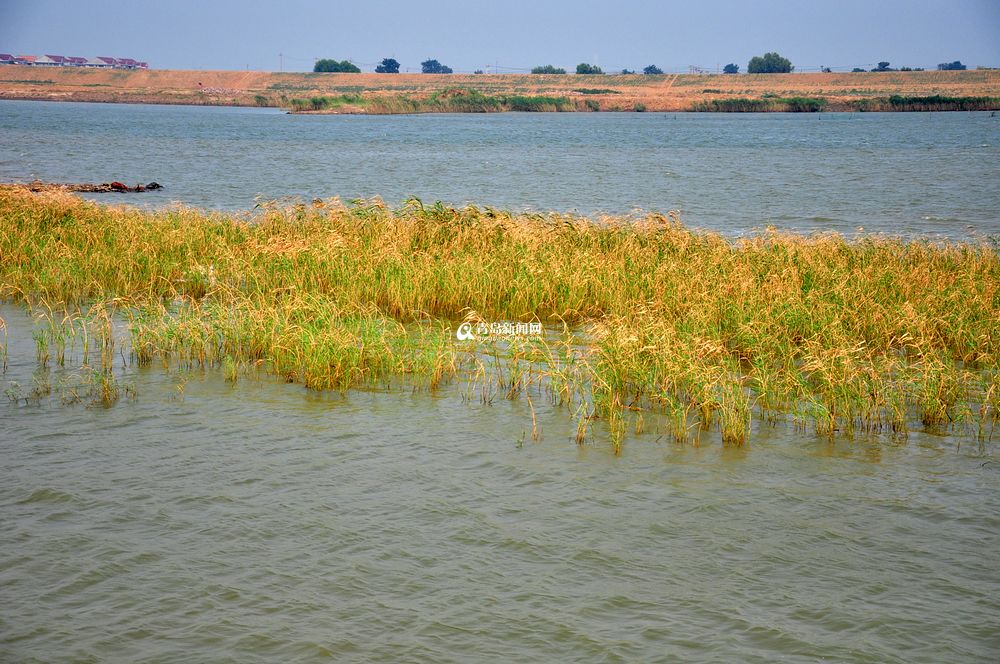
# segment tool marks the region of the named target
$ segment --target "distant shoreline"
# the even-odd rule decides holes
[[[1000,70],[733,75],[711,74],[619,75],[528,75],[328,74],[224,71],[142,70],[134,71],[0,65],[0,99],[15,100],[261,107],[280,108],[296,114],[391,114],[531,111],[548,112],[839,112],[1000,110]]]

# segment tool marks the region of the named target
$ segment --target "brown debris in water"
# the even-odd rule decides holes
[[[116,181],[105,183],[47,183],[36,180],[24,185],[13,184],[4,186],[23,186],[33,192],[65,191],[72,192],[101,193],[109,193],[114,192],[127,193],[145,192],[143,191],[162,189],[161,185],[154,181],[147,184],[137,184],[131,187],[120,182]]]

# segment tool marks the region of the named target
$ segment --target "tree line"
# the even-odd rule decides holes
[[[360,73],[361,69],[348,60],[338,61],[334,59],[321,59],[316,61],[313,71],[319,73]],[[422,73],[427,74],[448,74],[453,73],[452,68],[442,64],[437,59],[430,59],[421,63]],[[375,73],[399,73],[401,65],[395,58],[385,58],[375,69]]]
[[[775,52],[768,52],[761,56],[755,56],[750,59],[746,69],[749,74],[787,73],[794,71],[794,67],[789,59]],[[314,72],[357,73],[361,71],[359,67],[347,60],[321,59],[315,63]],[[429,59],[421,63],[421,72],[425,74],[451,74],[454,70],[435,59]],[[400,63],[393,58],[385,58],[375,69],[375,73],[400,73]],[[531,68],[531,74],[546,75],[563,75],[567,73],[566,69],[547,64]],[[587,63],[581,63],[576,66],[575,73],[579,75],[599,75],[605,73],[601,67]],[[922,68],[902,67],[898,69],[891,68],[889,61],[883,61],[869,71],[876,72],[909,71],[923,71]],[[937,69],[941,71],[966,70],[967,66],[957,60],[952,62],[938,64]],[[657,65],[651,64],[642,70],[643,75],[659,75],[665,73]],[[723,74],[739,74],[740,66],[734,63],[728,63],[723,69]],[[633,70],[623,69],[620,74],[636,74]],[[828,74],[832,71],[829,67],[822,67],[821,71]],[[854,68],[852,72],[865,72],[863,68]],[[483,74],[482,70],[477,70],[475,74]]]

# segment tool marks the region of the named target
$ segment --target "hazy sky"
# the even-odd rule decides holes
[[[682,2],[553,0],[461,1],[352,0],[345,2],[222,0],[104,1],[0,0],[0,53],[130,57],[148,61],[153,68],[279,70],[310,70],[316,57],[349,58],[368,72],[384,57],[396,57],[405,69],[418,70],[420,61],[433,57],[461,72],[482,69],[512,71],[549,63],[569,69],[585,60],[609,70],[638,69],[653,63],[668,71],[682,71],[692,64],[710,69],[734,61],[744,70],[750,57],[772,49],[791,59],[798,69],[869,67],[884,59],[894,66],[935,67],[939,62],[959,60],[970,66],[1000,66],[1000,0],[833,0],[821,3],[756,0],[687,0]]]

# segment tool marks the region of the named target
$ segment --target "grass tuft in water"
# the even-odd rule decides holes
[[[1000,344],[1000,257],[995,243],[929,241],[877,236],[797,235],[770,231],[738,240],[685,228],[673,213],[591,219],[559,214],[518,214],[486,207],[428,205],[414,198],[394,210],[378,199],[344,204],[337,199],[289,205],[263,203],[252,213],[229,215],[182,208],[154,211],[95,205],[66,195],[0,188],[0,297],[30,304],[40,316],[35,338],[39,365],[65,362],[72,351],[107,374],[119,359],[186,370],[220,369],[231,382],[249,366],[318,391],[399,384],[429,392],[453,380],[465,381],[468,401],[543,396],[577,422],[575,441],[587,441],[593,421],[605,422],[614,449],[621,450],[627,413],[664,417],[673,441],[697,445],[708,435],[734,447],[748,443],[755,426],[789,425],[824,436],[886,435],[903,439],[914,426],[990,436],[997,417]],[[453,331],[465,321],[542,321],[548,333],[531,339],[458,341]],[[127,340],[114,330],[115,320],[125,321]]]

